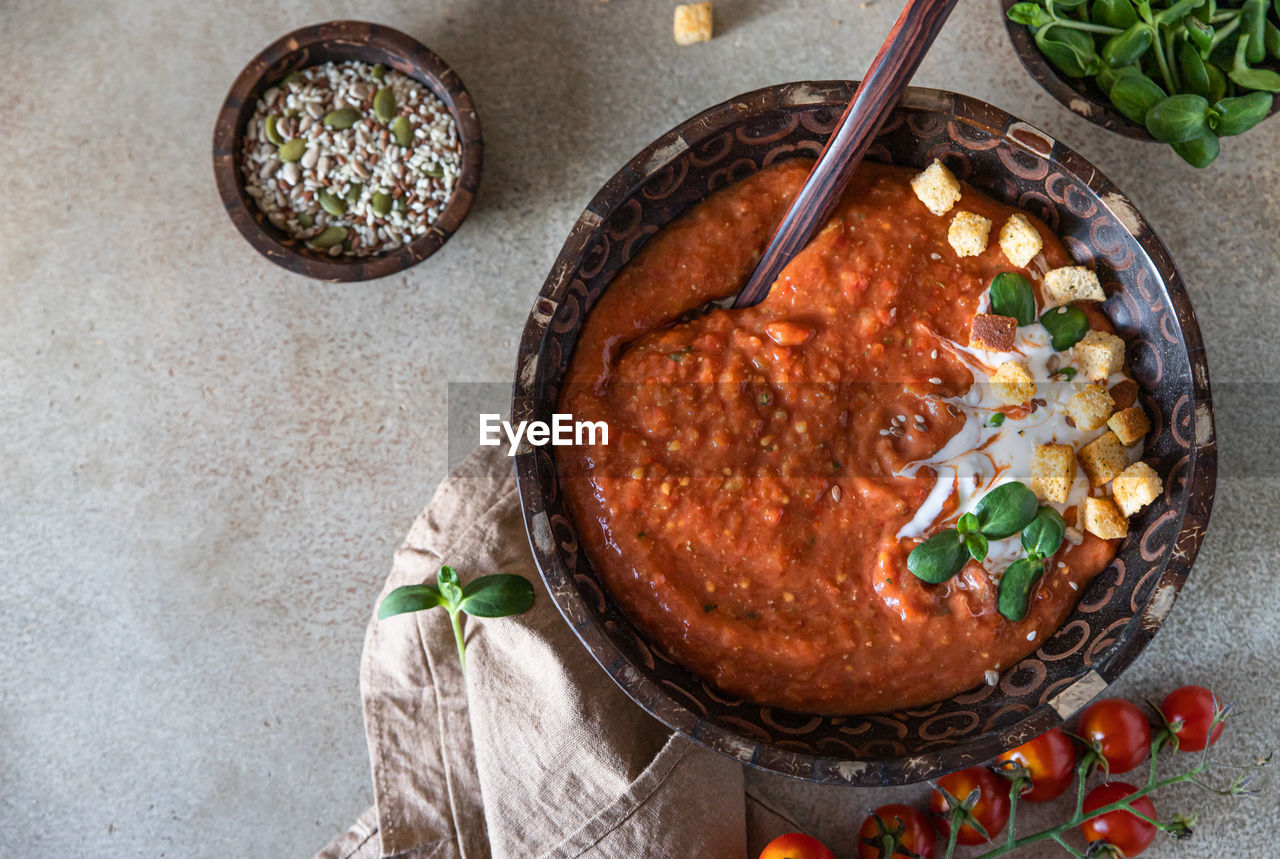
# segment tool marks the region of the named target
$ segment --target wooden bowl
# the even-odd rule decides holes
[[[1206,355],[1190,302],[1170,255],[1135,206],[1091,164],[1055,139],[988,104],[949,92],[910,88],[873,145],[869,159],[921,168],[938,156],[960,177],[998,199],[1029,209],[1046,221],[1079,263],[1097,267],[1109,297],[1103,307],[1128,343],[1128,358],[1153,425],[1144,454],[1165,479],[1165,493],[1137,516],[1115,560],[1086,589],[1075,612],[1039,650],[1005,671],[996,686],[983,685],[929,706],[868,716],[835,717],[783,711],[731,697],[692,674],[637,631],[599,580],[566,511],[552,448],[523,446],[515,453],[519,490],[532,550],[552,598],[578,637],[618,685],[659,720],[694,740],[750,765],[815,782],[851,785],[909,784],[984,761],[1064,721],[1105,689],[1149,642],[1171,608],[1204,536],[1214,495],[1216,450]],[[550,420],[585,317],[612,279],[650,235],[713,191],[783,158],[817,155],[853,95],[855,82],[834,81],[783,84],[736,97],[683,123],[645,148],[605,184],[577,221],[534,304],[520,343],[512,406],[513,420]]]
[[[1099,126],[1133,139],[1156,142],[1144,125],[1133,121],[1119,112],[1092,79],[1074,79],[1061,74],[1038,49],[1028,27],[1010,20],[1006,13],[1019,0],[1000,0],[1001,14],[1018,59],[1037,82],[1065,107]],[[1269,116],[1280,112],[1280,98],[1274,100]],[[1269,67],[1280,68],[1280,64],[1271,63]]]
[[[478,117],[468,92],[454,71],[436,54],[405,34],[381,25],[355,21],[335,21],[298,29],[277,40],[250,61],[233,83],[219,113],[213,135],[213,168],[220,196],[236,228],[262,255],[291,271],[326,281],[360,281],[387,276],[411,267],[437,251],[459,227],[469,210],[481,176],[483,147]],[[429,231],[407,244],[378,255],[366,257],[332,257],[309,248],[269,222],[245,191],[241,168],[243,135],[261,94],[295,70],[332,61],[350,60],[386,64],[425,85],[447,106],[454,118],[462,151],[460,172],[452,195]]]

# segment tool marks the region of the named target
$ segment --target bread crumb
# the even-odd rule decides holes
[[[1100,386],[1091,384],[1085,386],[1068,401],[1066,409],[1078,429],[1089,431],[1099,429],[1106,424],[1114,408],[1114,401],[1108,391]]]
[[[708,2],[677,5],[674,12],[674,39],[677,44],[684,46],[709,41],[712,37],[712,4]]]
[[[1061,305],[1081,300],[1104,301],[1106,297],[1095,272],[1083,266],[1068,266],[1050,270],[1045,275],[1043,280],[1046,296],[1055,305]]]
[[[1007,352],[1012,350],[1016,338],[1017,320],[1013,317],[981,313],[975,315],[971,323],[969,342],[970,347],[999,352]]]
[[[978,256],[986,250],[989,234],[992,224],[989,219],[968,211],[960,211],[954,216],[948,231],[948,240],[959,257],[967,257]]]
[[[1012,264],[1020,268],[1025,268],[1040,252],[1043,244],[1041,236],[1026,216],[1020,213],[1014,213],[1004,224],[999,235],[1000,246],[1006,257]]]
[[[1083,523],[1086,530],[1103,539],[1111,540],[1125,537],[1128,532],[1128,521],[1111,498],[1087,497],[1083,506]]]
[[[1126,447],[1131,447],[1139,441],[1149,432],[1151,427],[1149,419],[1141,407],[1134,406],[1117,412],[1111,416],[1107,423],[1109,427]]]
[[[1033,399],[1036,393],[1036,385],[1033,377],[1026,365],[1017,361],[1007,361],[1001,365],[991,379],[991,385],[996,394],[1006,403],[1012,405],[1022,405]]]
[[[961,198],[961,186],[952,172],[936,158],[927,168],[912,179],[911,186],[916,195],[932,213],[939,216],[947,213]]]
[[[1121,371],[1124,365],[1124,341],[1115,335],[1100,331],[1091,330],[1072,349],[1073,362],[1087,379],[1094,382],[1101,382],[1106,380],[1112,375]]]
[[[1137,462],[1127,467],[1120,475],[1114,478],[1112,489],[1115,500],[1120,510],[1127,516],[1132,516],[1157,498],[1163,490],[1163,485],[1159,476],[1152,467],[1143,462]]]
[[[1070,445],[1056,444],[1037,445],[1033,453],[1031,469],[1031,488],[1039,498],[1057,503],[1065,503],[1075,480],[1077,469],[1076,453]]]
[[[1082,447],[1079,453],[1079,460],[1089,478],[1091,487],[1102,487],[1123,471],[1127,465],[1127,455],[1123,446],[1114,432],[1108,430],[1103,435]]]

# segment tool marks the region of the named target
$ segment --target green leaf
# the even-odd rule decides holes
[[[1102,68],[1102,62],[1095,49],[1092,36],[1082,31],[1055,24],[1051,24],[1036,31],[1034,39],[1041,52],[1065,75],[1077,78],[1095,75]]]
[[[967,550],[972,558],[976,561],[980,562],[986,559],[989,547],[988,539],[980,533],[972,533],[964,536],[964,542]]]
[[[1065,351],[1081,340],[1089,332],[1089,322],[1084,312],[1077,307],[1065,305],[1046,310],[1040,317],[1040,322],[1050,335],[1053,348],[1057,351]]]
[[[1021,536],[1021,545],[1030,554],[1036,554],[1043,557],[1051,557],[1059,550],[1064,538],[1066,525],[1064,519],[1052,506],[1041,506],[1032,521],[1023,530]]]
[[[1220,150],[1219,137],[1212,131],[1206,131],[1203,135],[1190,141],[1173,144],[1172,147],[1177,154],[1194,167],[1204,168],[1214,161],[1218,155]]]
[[[398,587],[386,596],[379,606],[377,616],[379,620],[396,615],[435,608],[443,604],[442,596],[435,586],[423,584]]]
[[[1246,55],[1249,39],[1249,35],[1242,35],[1238,43],[1233,66],[1228,75],[1231,81],[1246,89],[1275,93],[1280,91],[1280,74],[1266,69],[1250,69],[1246,61]]]
[[[534,604],[534,590],[532,584],[524,577],[512,574],[497,574],[475,578],[463,588],[461,609],[471,616],[491,618],[503,617],[520,614],[529,610]]]
[[[1117,67],[1127,66],[1138,61],[1151,47],[1154,41],[1154,30],[1152,25],[1140,22],[1134,24],[1123,32],[1109,38],[1103,46],[1101,54],[1103,61],[1110,66]]]
[[[1206,58],[1208,53],[1212,48],[1213,39],[1216,29],[1209,23],[1201,20],[1194,16],[1188,16],[1184,21],[1187,39],[1202,55],[1202,59]]]
[[[1064,380],[1069,382],[1074,379],[1078,372],[1076,368],[1067,365],[1059,370],[1057,375],[1061,376]]]
[[[1166,97],[1165,91],[1153,80],[1135,68],[1127,68],[1119,71],[1108,95],[1110,99],[1120,112],[1134,122],[1143,123],[1148,112],[1152,107]]]
[[[1176,52],[1180,69],[1181,91],[1200,95],[1208,100],[1212,94],[1212,87],[1205,64],[1196,47],[1190,42],[1186,40],[1180,40],[1177,45]]]
[[[462,599],[462,592],[456,572],[450,567],[446,565],[441,567],[437,577],[437,586],[444,600],[444,605],[455,610]]]
[[[1151,135],[1158,140],[1169,143],[1180,143],[1196,138],[1209,129],[1208,123],[1209,103],[1205,97],[1194,94],[1176,94],[1168,97],[1155,104],[1148,112],[1145,119],[1146,126]]]
[[[911,573],[926,583],[937,584],[947,581],[958,573],[968,561],[970,555],[967,547],[956,530],[948,529],[937,534],[916,546],[908,556],[907,566]]]
[[[1265,0],[1244,0],[1241,18],[1241,39],[1247,39],[1245,51],[1245,59],[1251,64],[1262,62],[1265,58]]]
[[[1004,572],[1001,578],[997,598],[997,607],[1000,614],[1010,621],[1018,622],[1024,619],[1028,613],[1031,591],[1044,573],[1044,563],[1038,558],[1027,557],[1013,562]]]
[[[1091,8],[1091,18],[1094,23],[1102,24],[1124,30],[1137,23],[1138,17],[1131,0],[1095,0]]]
[[[991,307],[994,314],[1016,318],[1018,326],[1028,325],[1036,320],[1035,298],[1033,288],[1026,278],[1015,272],[1002,272],[993,278],[989,290]]]
[[[1280,28],[1267,20],[1265,31],[1264,42],[1267,55],[1274,59],[1280,59]],[[1276,16],[1280,16],[1280,11],[1278,11]]]
[[[1206,97],[1211,103],[1215,103],[1221,100],[1225,95],[1227,91],[1227,80],[1223,71],[1213,64],[1206,64],[1205,68],[1210,84],[1210,95]]]
[[[1243,96],[1223,99],[1214,104],[1214,109],[1217,115],[1213,130],[1220,136],[1230,136],[1239,134],[1250,129],[1268,116],[1273,104],[1274,98],[1273,94],[1262,92],[1253,92]]]
[[[965,513],[958,518],[957,525],[957,531],[963,536],[977,532],[979,528],[979,521],[977,516],[972,513]]]
[[[1053,19],[1037,2],[1019,2],[1010,7],[1007,13],[1007,17],[1016,23],[1038,28],[1050,23]]]
[[[1003,539],[1019,532],[1030,523],[1035,516],[1039,505],[1035,495],[1028,487],[1019,482],[1012,481],[1000,485],[983,496],[976,505],[974,511],[980,522],[981,533],[991,539]]]

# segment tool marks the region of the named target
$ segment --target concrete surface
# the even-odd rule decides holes
[[[600,183],[642,145],[692,112],[740,92],[783,80],[859,76],[902,5],[888,0],[719,0],[716,40],[682,50],[671,43],[671,3],[651,0],[496,0],[492,2],[79,3],[12,0],[0,6],[0,139],[5,204],[0,219],[0,551],[0,842],[7,856],[304,856],[323,845],[372,800],[355,682],[364,623],[395,546],[445,470],[448,382],[507,382],[525,313],[573,220]],[[1223,473],[1214,522],[1197,569],[1165,628],[1123,681],[1126,693],[1153,695],[1184,681],[1210,682],[1240,705],[1227,747],[1238,758],[1274,746],[1280,583],[1272,571],[1280,497],[1274,408],[1253,407],[1248,385],[1270,381],[1280,363],[1280,161],[1280,119],[1226,143],[1219,163],[1198,174],[1165,149],[1112,136],[1061,109],[1017,65],[992,0],[965,0],[915,79],[987,99],[1073,143],[1134,198],[1174,252],[1195,299],[1219,391]],[[225,91],[246,60],[280,34],[301,25],[345,16],[378,21],[410,32],[454,63],[479,105],[487,146],[484,186],[468,223],[439,255],[404,275],[365,285],[326,285],[291,275],[260,258],[231,227],[214,191],[208,150],[213,120]],[[1275,791],[1250,805],[1184,795],[1205,824],[1193,842],[1152,851],[1152,856],[1273,855]],[[757,776],[757,788],[794,806],[801,821],[834,840],[890,794],[824,790]]]

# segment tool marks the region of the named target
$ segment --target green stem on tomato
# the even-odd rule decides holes
[[[1077,812],[1070,820],[1044,831],[1015,840],[995,849],[979,855],[976,859],[990,859],[994,857],[1006,855],[1029,844],[1050,840],[1061,842],[1061,836],[1085,821],[1119,810],[1134,811],[1129,803],[1154,791],[1173,784],[1191,781],[1206,768],[1206,764],[1202,762],[1186,772],[1148,785],[1121,799],[1086,813]]]
[[[1020,775],[1012,779],[1010,790],[1010,809],[1007,827],[1006,844],[1013,843],[1015,836],[1015,823],[1018,804],[1022,789],[1030,780]]]

